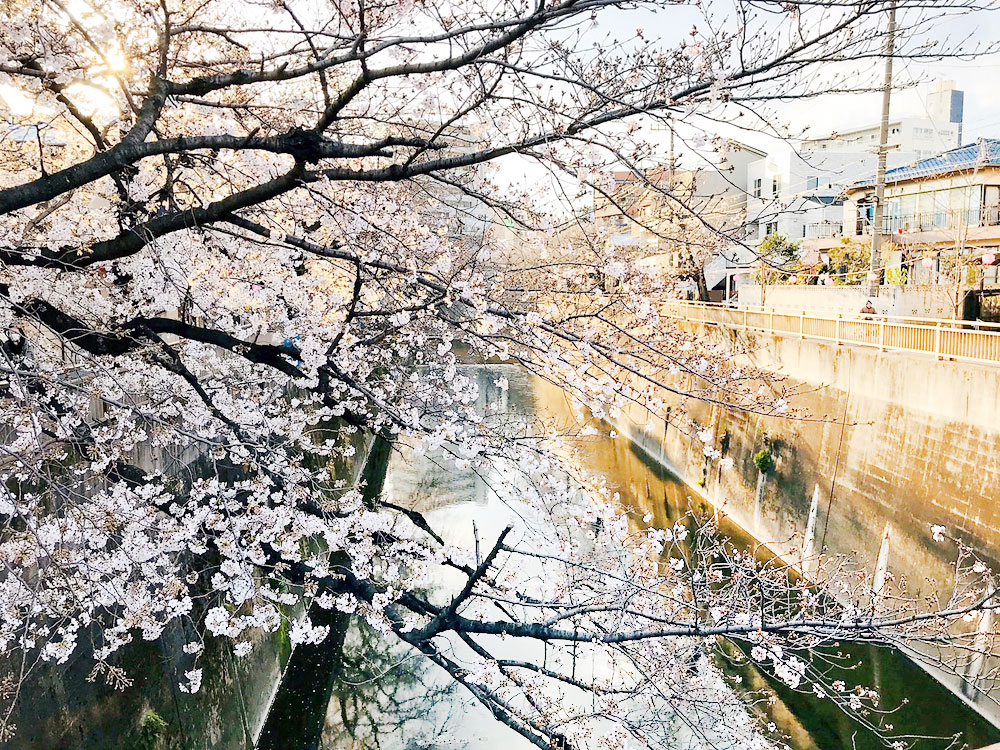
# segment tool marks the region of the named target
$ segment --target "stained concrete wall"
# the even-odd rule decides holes
[[[157,641],[135,640],[108,660],[123,670],[130,683],[116,686],[100,675],[92,676],[93,656],[84,646],[66,664],[38,663],[21,691],[12,719],[17,731],[2,747],[14,750],[91,750],[109,748],[128,750],[253,750],[292,650],[285,626],[272,634],[248,633],[245,639],[254,641],[254,650],[245,658],[234,657],[230,640],[208,636],[198,664],[205,676],[199,693],[190,696],[177,689],[185,670],[193,668],[192,657],[182,653],[183,645],[197,638],[189,623],[174,622]],[[352,459],[339,459],[333,468],[334,475],[353,485],[362,471],[372,442],[370,436],[354,431],[346,437],[356,449]],[[149,712],[166,722],[161,731],[149,732]],[[302,615],[301,606],[286,613],[290,619]],[[158,459],[150,454],[145,456],[147,463]]]
[[[906,580],[910,592],[950,594],[955,544],[933,542],[930,526],[938,523],[993,559],[1000,560],[1000,369],[799,339],[745,334],[705,327],[697,329],[703,337],[726,337],[735,355],[785,377],[784,385],[799,390],[790,402],[802,413],[790,420],[737,412],[700,402],[672,403],[700,426],[712,426],[735,465],[733,472],[705,466],[701,442],[692,431],[671,426],[637,405],[618,423],[637,444],[694,486],[704,481],[703,493],[747,530],[781,554],[801,545],[813,490],[818,484],[821,497],[816,541],[829,555],[853,555],[872,565],[887,523],[891,534],[890,571]],[[751,456],[768,442],[777,461],[758,502],[756,495],[757,471]],[[991,720],[1000,722],[1000,711],[987,697],[966,690],[966,695]],[[938,676],[957,692],[962,690],[959,680]],[[996,695],[997,683],[980,682],[980,687]]]

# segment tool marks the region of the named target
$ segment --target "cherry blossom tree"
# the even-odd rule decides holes
[[[685,546],[689,528],[648,529],[544,439],[509,424],[458,365],[464,361],[511,361],[560,386],[593,418],[612,418],[632,400],[662,411],[665,397],[708,399],[738,409],[776,414],[786,406],[758,373],[727,366],[730,353],[670,324],[626,263],[595,242],[575,260],[499,265],[494,243],[501,226],[530,244],[563,220],[553,206],[510,186],[504,174],[527,163],[569,192],[612,164],[640,170],[651,152],[633,128],[644,117],[672,127],[759,126],[769,102],[861,86],[856,63],[879,57],[887,3],[736,1],[725,9],[665,0],[323,2],[8,0],[0,17],[0,74],[11,120],[0,146],[0,289],[2,445],[0,643],[8,668],[5,734],[20,690],[40,663],[60,663],[85,650],[99,673],[122,678],[114,656],[129,641],[156,639],[178,621],[193,632],[183,691],[200,689],[202,638],[229,638],[237,655],[252,648],[249,634],[288,626],[294,644],[321,644],[331,629],[294,614],[302,604],[364,620],[385,638],[405,642],[447,672],[505,724],[539,747],[584,747],[597,740],[663,747],[682,720],[696,735],[737,705],[702,655],[726,640],[791,686],[826,691],[802,652],[844,639],[939,643],[982,656],[989,644],[952,624],[991,606],[992,578],[978,570],[942,602],[872,596],[864,572],[829,573],[844,588],[828,595],[714,538],[711,519],[699,527],[700,548]],[[450,544],[419,512],[381,497],[372,481],[353,484],[342,470],[373,442],[382,449],[406,444],[443,452],[460,468],[510,467],[499,492],[532,519],[530,530],[504,531],[473,546]],[[941,13],[975,11],[989,2],[897,0],[901,25],[914,33],[899,55],[932,58],[959,53],[920,36]],[[642,30],[612,37],[632,9],[694,25],[688,36],[654,41]],[[444,570],[459,581],[443,599],[424,590]],[[531,645],[512,657],[499,643],[550,644],[554,656],[540,661]],[[579,647],[595,667],[586,679],[566,667]],[[855,714],[870,695],[828,694]],[[705,457],[719,458],[708,434]]]

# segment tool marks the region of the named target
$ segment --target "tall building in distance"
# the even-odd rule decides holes
[[[890,118],[887,143],[890,147],[909,154],[915,154],[918,160],[962,145],[962,128],[964,108],[964,92],[955,89],[954,81],[938,81],[924,100],[924,115]],[[867,152],[877,147],[879,138],[879,122],[844,132],[836,132],[824,137],[804,140],[800,149],[805,153],[848,153]]]
[[[942,127],[945,122],[953,124],[957,132],[956,136],[955,147],[963,145],[964,92],[954,89],[954,81],[939,81],[927,98],[927,104],[928,114],[932,121]]]

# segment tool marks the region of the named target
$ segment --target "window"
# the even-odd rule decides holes
[[[759,199],[762,195],[762,178],[756,178],[753,183],[753,197]]]
[[[870,202],[864,202],[857,205],[858,213],[856,227],[856,235],[862,235],[868,232],[871,226],[873,220],[874,204]]]
[[[801,236],[806,239],[807,233],[807,225],[803,224],[802,227],[802,231]]]
[[[777,222],[769,222],[766,224],[765,231],[766,235],[771,235],[777,233]]]
[[[806,189],[809,190],[817,189],[819,185],[819,178],[816,176],[808,176],[806,182]]]
[[[780,178],[775,176],[772,180],[772,196],[776,198],[779,194],[780,186]]]
[[[1000,223],[1000,186],[990,185],[983,186],[982,224],[989,226],[994,226]]]

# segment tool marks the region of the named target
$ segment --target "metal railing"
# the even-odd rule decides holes
[[[732,308],[717,304],[676,301],[662,303],[661,313],[674,318],[731,328],[826,341],[839,345],[852,344],[893,351],[930,354],[940,359],[949,359],[1000,365],[1000,324],[950,319],[900,318],[879,315],[863,316],[838,315],[786,310],[767,310],[760,308]]]
[[[894,234],[901,230],[903,232],[913,232],[939,230],[952,230],[980,226],[1000,226],[1000,206],[983,206],[979,208],[967,209],[939,209],[918,213],[898,215],[889,214],[883,217],[883,233]],[[872,219],[866,216],[858,216],[855,234],[861,235],[871,233]]]
[[[900,229],[905,232],[918,231],[928,231],[938,229],[951,229],[970,226],[976,226],[982,223],[985,218],[978,209],[955,210],[943,209],[937,209],[918,213],[885,216],[883,222],[883,232],[893,233]]]
[[[806,233],[806,238],[832,238],[842,235],[843,229],[842,223],[838,221],[828,220],[817,222],[812,222],[807,225]]]

